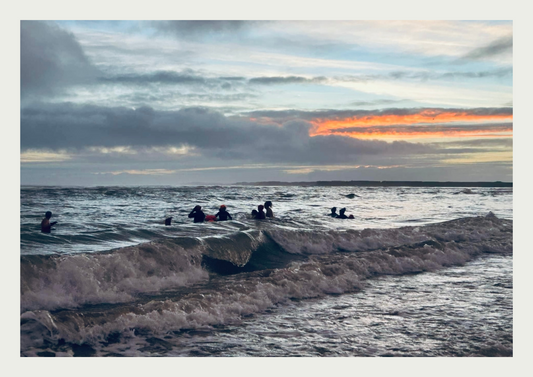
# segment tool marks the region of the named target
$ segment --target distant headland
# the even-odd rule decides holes
[[[358,181],[317,181],[307,182],[309,181],[295,182],[269,181],[257,182],[238,182],[234,185],[259,186],[363,186],[386,187],[460,187],[513,187],[512,182],[504,182],[500,181],[488,182],[461,182],[447,181],[443,182],[439,181],[370,181],[360,180]]]

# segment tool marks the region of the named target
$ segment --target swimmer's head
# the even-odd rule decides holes
[[[258,208],[259,211],[261,211],[265,208],[264,207],[263,205],[259,205]]]
[[[49,219],[52,217],[52,213],[51,211],[47,211],[45,214],[45,216],[48,220]]]

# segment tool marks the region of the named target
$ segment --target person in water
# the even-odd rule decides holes
[[[170,226],[171,224],[172,218],[174,217],[170,216],[172,217],[167,217],[165,220],[165,226]]]
[[[331,213],[328,215],[335,218],[339,215],[336,212],[336,207],[332,207],[331,209]]]
[[[221,205],[219,211],[219,212],[214,216],[219,218],[217,219],[220,221],[226,221],[229,217],[229,220],[232,220],[232,218],[228,211],[227,213],[226,207],[225,205]]]
[[[204,222],[205,218],[205,214],[204,213],[201,209],[201,206],[198,205],[194,207],[194,208],[188,216],[190,218],[194,218],[194,223],[197,223]]]
[[[42,220],[41,225],[41,232],[46,233],[50,233],[51,231],[51,227],[57,223],[58,222],[50,222],[50,218],[52,217],[52,212],[48,211],[45,214],[45,218]]]
[[[271,208],[272,206],[272,202],[270,201],[266,201],[264,204],[264,205],[266,212],[266,217],[274,218],[274,216],[273,212]]]
[[[264,219],[266,218],[265,214],[264,210],[263,212],[264,207],[263,205],[259,205],[258,207],[257,216],[256,214],[255,219]]]
[[[258,213],[257,210],[253,209],[251,212],[251,215],[253,219],[255,219]]]
[[[336,217],[342,219],[346,219],[349,217],[345,215],[346,208],[342,208],[339,212],[339,215]]]
[[[349,219],[355,219],[353,214],[350,214],[348,218]]]

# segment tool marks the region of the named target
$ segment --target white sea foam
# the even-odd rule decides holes
[[[483,218],[469,218],[423,227],[416,227],[387,230],[374,230],[335,237],[329,235],[335,244],[349,245],[350,236],[358,242],[350,247],[358,252],[313,253],[306,261],[293,262],[285,268],[221,277],[191,293],[179,297],[140,303],[133,308],[121,307],[96,313],[91,311],[57,315],[42,311],[23,314],[28,327],[32,321],[41,323],[51,338],[80,343],[104,341],[109,334],[118,332],[124,336],[132,336],[134,329],[143,329],[158,334],[186,329],[238,322],[244,316],[259,312],[290,299],[299,299],[315,297],[327,294],[338,294],[364,288],[365,280],[376,275],[391,274],[396,275],[435,270],[443,267],[462,264],[485,252],[512,253],[512,223],[490,216]],[[295,247],[294,237],[288,247]],[[403,241],[406,237],[414,242]],[[281,243],[287,238],[278,238]],[[365,236],[372,241],[364,241]],[[197,277],[203,278],[202,272]]]
[[[112,253],[71,255],[56,257],[47,257],[45,261],[40,263],[32,263],[33,259],[25,259],[22,268],[21,310],[70,308],[89,303],[113,303],[130,301],[138,293],[154,292],[188,285],[207,279],[207,272],[200,267],[201,251],[197,249],[185,250],[179,246],[156,242],[127,248]]]

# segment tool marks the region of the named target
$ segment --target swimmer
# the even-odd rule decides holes
[[[226,221],[229,217],[229,220],[232,220],[232,218],[228,211],[227,213],[226,207],[225,205],[221,205],[219,211],[219,212],[214,216],[220,218],[217,220],[222,221]]]
[[[255,218],[256,219],[264,219],[266,218],[265,214],[264,210],[263,212],[264,206],[259,204],[257,214]]]
[[[204,222],[205,218],[205,214],[204,213],[201,209],[201,206],[198,205],[194,207],[194,208],[188,216],[190,218],[194,218],[194,221],[192,222],[197,223]]]
[[[58,222],[51,222],[49,221],[52,216],[52,212],[48,211],[47,211],[44,218],[41,223],[41,232],[46,233],[50,233],[51,231],[51,227],[57,223]]]
[[[271,208],[272,206],[272,202],[270,201],[266,201],[264,204],[264,205],[266,212],[266,217],[269,217],[274,218],[274,216],[273,212]]]
[[[336,217],[342,219],[346,219],[349,217],[344,214],[346,210],[346,208],[342,208],[339,212],[339,215]]]

